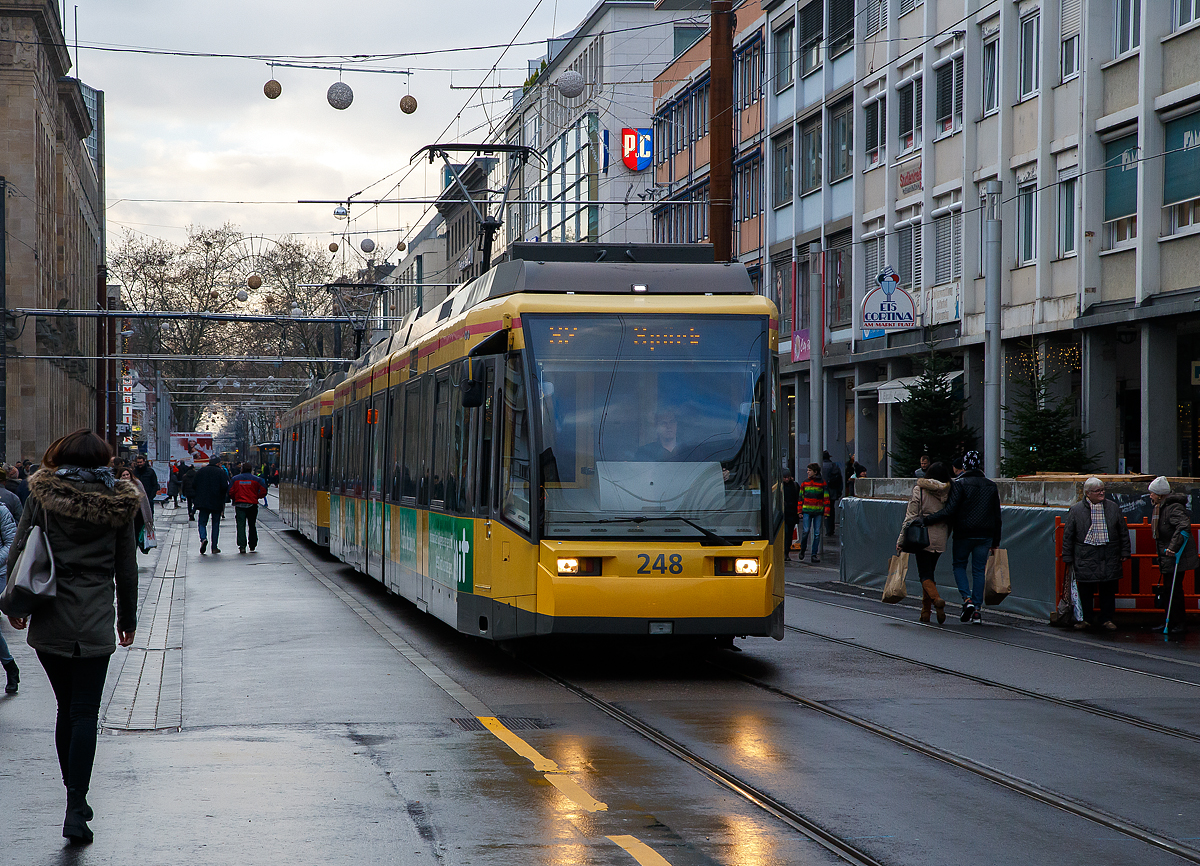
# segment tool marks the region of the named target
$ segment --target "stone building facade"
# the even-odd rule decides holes
[[[71,65],[57,4],[40,0],[0,0],[0,174],[6,186],[4,241],[6,260],[5,308],[96,309],[98,292],[104,293],[104,239],[103,94],[68,76]],[[37,459],[52,440],[70,431],[96,425],[96,368],[97,326],[94,320],[7,317],[7,355],[6,458],[11,461],[23,458]]]

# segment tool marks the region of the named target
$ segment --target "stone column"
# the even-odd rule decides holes
[[[1086,445],[1088,452],[1098,455],[1095,467],[1099,472],[1114,473],[1118,470],[1118,427],[1116,367],[1115,351],[1112,346],[1112,334],[1097,330],[1083,331],[1082,350],[1082,398],[1081,413],[1083,430],[1089,434]]]
[[[1141,428],[1140,432],[1142,463],[1140,469],[1144,474],[1173,475],[1178,471],[1177,355],[1177,339],[1175,327],[1154,322],[1144,322],[1141,326]]]

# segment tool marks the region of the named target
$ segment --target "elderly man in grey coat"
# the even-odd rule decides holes
[[[1070,566],[1078,588],[1084,621],[1074,625],[1078,629],[1097,624],[1107,631],[1115,631],[1115,595],[1123,561],[1130,559],[1131,549],[1126,522],[1116,502],[1105,499],[1105,482],[1093,476],[1084,481],[1084,499],[1072,506],[1066,519],[1062,545],[1062,560]],[[1098,594],[1099,616],[1093,619],[1093,594]]]

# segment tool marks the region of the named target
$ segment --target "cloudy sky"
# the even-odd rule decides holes
[[[165,3],[146,0],[95,0],[78,5],[79,77],[105,94],[109,239],[128,229],[175,241],[183,240],[188,225],[236,224],[247,234],[300,234],[323,240],[345,226],[332,218],[332,206],[289,204],[298,199],[340,199],[368,187],[362,198],[396,196],[422,196],[436,193],[440,170],[422,161],[409,171],[409,158],[419,147],[437,140],[485,140],[486,112],[497,120],[511,104],[502,90],[451,89],[478,85],[500,56],[500,49],[401,57],[371,63],[378,68],[414,70],[412,76],[356,73],[345,63],[342,79],[354,89],[354,103],[344,112],[329,107],[325,91],[340,77],[337,70],[274,68],[283,94],[273,102],[263,95],[263,85],[273,74],[263,61],[234,58],[189,57],[97,50],[102,47],[232,55],[321,56],[327,59],[301,61],[337,67],[336,57],[395,54],[510,42],[531,10],[534,14],[487,83],[508,86],[524,81],[527,60],[542,55],[546,38],[577,26],[594,0],[458,0],[454,3],[394,2],[315,3],[310,0],[211,0],[205,3]],[[357,228],[394,247],[397,228],[419,222],[423,207],[388,205],[374,210],[355,208]],[[404,115],[397,103],[408,92],[420,102],[416,114]],[[75,42],[74,5],[65,6],[67,43]],[[210,200],[285,202],[281,204],[208,204]]]

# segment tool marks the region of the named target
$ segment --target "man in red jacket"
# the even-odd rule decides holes
[[[228,494],[234,504],[237,532],[237,541],[240,553],[246,553],[247,543],[247,524],[249,533],[249,549],[254,552],[258,539],[256,525],[258,506],[258,500],[266,496],[267,488],[261,479],[252,474],[252,467],[248,462],[240,465],[240,473],[230,480]]]

